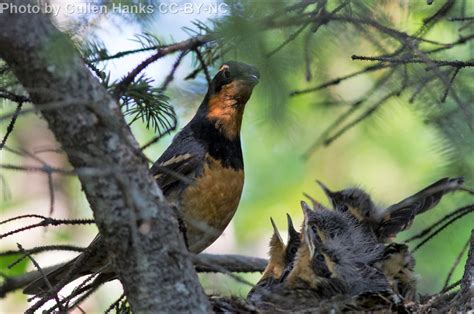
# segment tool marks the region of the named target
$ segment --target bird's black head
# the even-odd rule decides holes
[[[356,218],[360,221],[368,218],[368,217],[373,211],[375,206],[369,194],[359,188],[350,188],[338,191],[332,191],[320,181],[317,181],[332,204],[334,209],[340,212],[347,212]]]
[[[254,66],[239,62],[235,61],[228,61],[221,65],[218,72],[214,77],[211,84],[212,90],[209,92],[218,93],[230,85],[236,85],[236,82],[241,85],[238,86],[239,90],[234,90],[235,94],[235,97],[239,97],[240,94],[244,94],[244,88],[246,92],[247,91],[252,89],[259,82],[260,74],[258,70]]]
[[[336,202],[339,209],[343,212],[349,210],[351,214],[360,220],[367,219],[374,209],[374,205],[371,199],[370,195],[361,189],[357,188],[349,188],[336,192]]]
[[[239,135],[242,118],[245,105],[250,97],[254,87],[259,81],[260,75],[257,69],[253,66],[244,63],[233,61],[227,61],[219,69],[217,73],[211,81],[204,106],[206,110],[206,116],[229,140],[233,140]]]

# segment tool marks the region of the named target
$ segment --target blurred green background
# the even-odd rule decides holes
[[[224,57],[254,64],[262,71],[262,78],[246,108],[242,131],[242,137],[246,175],[244,193],[236,215],[230,226],[209,252],[243,254],[265,257],[272,229],[268,218],[273,217],[280,229],[286,231],[286,213],[291,214],[296,224],[302,223],[302,215],[299,205],[305,191],[327,205],[323,192],[315,186],[315,179],[321,180],[334,190],[357,185],[366,189],[379,204],[388,205],[398,201],[444,176],[465,176],[467,186],[472,188],[474,163],[473,131],[465,126],[470,123],[462,113],[449,119],[449,127],[427,122],[440,107],[435,107],[429,97],[439,97],[443,90],[433,85],[413,103],[408,102],[412,92],[392,98],[373,114],[328,146],[319,148],[306,159],[302,156],[332,122],[349,108],[350,104],[364,95],[387,70],[357,76],[333,87],[297,97],[289,97],[290,91],[307,88],[361,69],[368,63],[350,60],[352,54],[379,55],[381,48],[373,44],[371,37],[379,38],[383,49],[393,52],[395,45],[372,29],[362,32],[353,27],[330,24],[319,29],[308,45],[301,35],[270,58],[266,55],[296,30],[280,29],[262,32],[252,22],[284,7],[287,1],[240,1],[233,4],[242,11],[223,14],[154,14],[143,19],[139,16],[105,15],[84,22],[87,26],[74,36],[81,40],[101,40],[111,52],[138,48],[138,43],[129,40],[137,33],[150,32],[161,38],[180,40],[189,36],[179,27],[190,26],[193,19],[201,20],[231,38],[232,48]],[[441,289],[451,265],[467,240],[474,225],[472,214],[456,222],[415,253],[420,293],[435,293]],[[24,213],[49,214],[49,199],[46,177],[40,174],[30,174],[1,170],[3,197],[0,207],[0,219],[4,219]],[[420,27],[423,19],[435,12],[445,2],[437,1],[430,7],[423,1],[360,1],[358,10],[366,9],[368,15],[403,32],[412,33]],[[42,149],[58,148],[43,119],[34,115],[25,115],[20,118],[8,143],[9,147],[21,147],[40,156],[57,167],[68,167],[64,155]],[[197,62],[190,57],[186,57],[167,93],[178,115],[179,126],[183,126],[192,116],[205,94],[206,82],[202,73],[194,80],[182,80]],[[1,250],[15,249],[18,241],[28,248],[45,243],[72,243],[86,245],[95,235],[95,227],[53,227],[2,239]],[[90,217],[91,213],[76,178],[55,176],[55,217]],[[437,220],[447,213],[473,201],[467,193],[459,192],[447,195],[435,209],[418,217],[412,228],[396,239],[401,241]],[[245,296],[250,288],[224,275],[200,275],[207,293]],[[103,69],[115,79],[124,75],[149,54],[143,53],[102,64]],[[82,306],[86,312],[100,311],[114,301],[120,293],[116,283],[109,289],[103,289]],[[446,21],[438,24],[426,37],[444,43],[456,41],[460,34],[458,24]],[[148,75],[160,83],[169,71],[175,56],[161,60],[146,70]],[[473,46],[471,42],[436,56],[440,59],[460,60],[472,58]],[[468,102],[472,113],[472,70],[464,69],[458,74],[463,96]],[[19,292],[0,302],[0,312],[26,308],[26,297]],[[33,267],[25,261],[9,271],[6,267],[13,258],[0,257],[0,272],[16,275]],[[155,133],[138,122],[132,125],[132,131],[143,146]],[[74,255],[69,253],[46,253],[37,256],[41,265],[52,264]],[[171,141],[171,135],[144,151],[151,160],[155,160]],[[35,162],[2,151],[2,163],[31,165]],[[305,80],[305,55],[310,57],[311,82]],[[375,95],[381,95],[401,82],[395,77],[393,82],[381,88]],[[0,227],[2,233],[22,225],[26,221],[17,221]],[[465,255],[453,276],[452,283],[462,276]],[[241,274],[243,278],[255,282],[261,274]],[[2,111],[6,113],[15,110],[11,104],[2,104]],[[467,7],[458,7],[454,10],[472,10],[472,4],[467,0]],[[456,108],[449,97],[444,107]],[[339,2],[329,0],[328,9],[334,8]],[[57,19],[64,24],[72,17],[63,16]],[[414,67],[409,75],[424,75]],[[6,129],[8,120],[0,124],[2,132]],[[209,19],[219,21],[215,25]]]

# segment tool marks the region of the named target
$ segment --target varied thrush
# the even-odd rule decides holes
[[[235,61],[230,61],[223,64],[210,83],[206,94],[194,117],[173,139],[171,144],[153,165],[150,170],[168,201],[177,208],[179,218],[185,223],[185,238],[190,252],[199,253],[213,243],[221,234],[229,223],[237,208],[241,197],[244,181],[244,167],[240,137],[240,131],[245,106],[251,95],[253,89],[259,80],[260,75],[256,67]],[[101,237],[99,234],[88,248],[87,258],[82,254],[48,274],[48,279],[53,286],[60,281],[73,265],[81,260],[82,265],[75,273],[71,280],[87,274],[113,272]],[[37,294],[47,290],[46,282],[41,278],[27,286],[24,292],[28,294]]]

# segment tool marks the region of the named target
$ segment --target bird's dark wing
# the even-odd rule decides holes
[[[387,237],[395,236],[399,232],[404,230],[411,226],[416,215],[424,212],[436,206],[444,195],[449,192],[454,191],[462,187],[464,181],[463,177],[458,177],[456,178],[444,178],[434,183],[413,195],[405,199],[400,202],[390,206],[385,210],[378,228],[378,236]]]
[[[169,195],[171,191],[176,188],[183,187],[189,184],[202,170],[204,162],[205,149],[200,142],[196,141],[193,136],[192,131],[188,128],[184,128],[173,140],[171,144],[156,162],[151,167],[150,171],[165,195]]]

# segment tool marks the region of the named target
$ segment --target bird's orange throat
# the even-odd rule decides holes
[[[207,117],[223,135],[230,140],[234,140],[239,136],[245,105],[250,97],[252,88],[240,81],[235,81],[229,84],[224,85],[220,91],[211,96],[208,102],[208,108]]]

